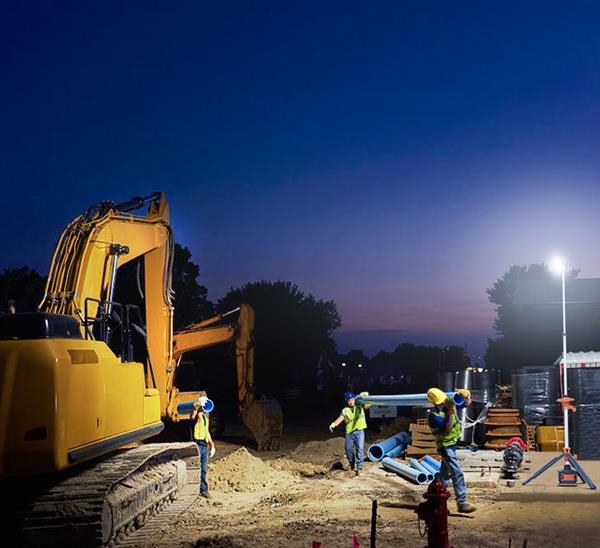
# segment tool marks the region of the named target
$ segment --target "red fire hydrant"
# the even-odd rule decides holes
[[[430,483],[426,494],[422,496],[427,500],[419,504],[415,511],[419,519],[425,521],[427,530],[428,548],[452,548],[449,542],[448,531],[448,518],[447,499],[451,496],[441,479],[437,478]]]

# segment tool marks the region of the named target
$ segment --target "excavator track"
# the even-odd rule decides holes
[[[2,488],[13,509],[4,515],[3,532],[11,538],[15,546],[113,546],[124,542],[130,534],[142,526],[150,517],[166,508],[168,504],[176,500],[186,481],[186,464],[180,459],[197,455],[195,444],[185,443],[144,444],[102,458],[83,468],[69,470],[67,474],[45,479],[12,479]]]

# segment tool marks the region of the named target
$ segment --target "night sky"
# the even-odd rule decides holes
[[[293,3],[103,2],[3,2],[0,8],[0,178],[3,190],[3,250],[0,267],[28,264],[45,273],[55,242],[65,224],[92,203],[164,190],[170,203],[176,240],[190,248],[214,301],[231,287],[262,279],[289,279],[317,297],[336,300],[346,331],[409,330],[424,343],[470,342],[470,353],[481,353],[495,313],[484,292],[512,264],[543,262],[556,250],[564,253],[583,278],[600,276],[599,222],[600,114],[600,9],[597,3],[505,2],[387,2]],[[344,336],[343,349],[361,345],[363,334]]]

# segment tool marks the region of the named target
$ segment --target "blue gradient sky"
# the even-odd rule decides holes
[[[126,7],[43,2],[0,7],[0,104],[2,119],[0,170],[4,201],[2,266],[29,264],[45,272],[54,243],[65,223],[93,202],[164,190],[171,203],[176,239],[190,248],[214,300],[232,286],[260,279],[289,279],[318,297],[336,300],[347,330],[405,330],[486,336],[494,315],[484,292],[511,264],[544,261],[552,251],[564,251],[583,277],[600,276],[599,226],[600,110],[600,9],[596,3],[432,3],[382,2],[373,7],[351,1],[324,7],[318,3],[232,3],[221,7],[195,2],[125,2]]]

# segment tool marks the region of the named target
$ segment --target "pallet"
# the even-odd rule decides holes
[[[433,456],[435,455],[437,451],[436,447],[430,448],[421,447],[417,447],[412,445],[409,445],[406,450],[406,456],[411,456],[411,457],[428,455]]]
[[[536,432],[536,427],[528,425],[527,421],[523,418],[523,424],[525,425],[527,433],[527,451],[537,451]]]
[[[435,440],[430,432],[426,433],[416,431],[411,433],[412,437],[412,442],[416,445],[418,441],[432,442]]]
[[[411,423],[409,427],[409,431],[412,433],[413,432],[417,432],[423,434],[427,434],[432,435],[431,432],[430,428],[427,423],[422,425],[420,424]]]

